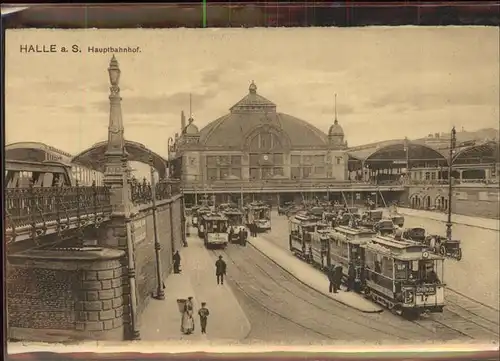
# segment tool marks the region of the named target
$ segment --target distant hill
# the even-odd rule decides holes
[[[500,133],[498,129],[490,128],[486,128],[473,131],[457,130],[457,143],[459,144],[463,142],[489,140],[496,140],[500,139],[499,133]],[[435,133],[423,138],[414,139],[414,141],[436,146],[447,146],[450,139],[450,133]]]

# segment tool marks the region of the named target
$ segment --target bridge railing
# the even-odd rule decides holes
[[[153,195],[151,183],[144,179],[141,183],[134,179],[132,179],[130,183],[131,189],[131,194],[132,202],[136,205],[148,204],[152,202],[153,198]],[[155,184],[155,200],[158,201],[168,199],[172,197],[182,193],[181,183],[180,180],[175,180],[169,179],[167,180],[161,180]]]
[[[110,193],[108,187],[98,186],[48,187],[35,187],[31,184],[28,188],[11,188],[6,190],[5,195],[6,222],[7,230],[15,231],[29,227],[42,233],[51,224],[55,225],[60,228],[64,228],[64,224],[68,225],[72,219],[86,223],[90,221],[96,222],[104,216],[111,212]],[[93,220],[89,219],[93,216]]]

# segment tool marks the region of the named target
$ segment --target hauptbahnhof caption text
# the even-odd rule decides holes
[[[20,44],[20,52],[23,53],[78,53],[101,54],[133,53],[140,53],[141,51],[140,46],[108,46],[104,47],[92,46],[82,46],[75,44],[67,46],[61,46],[54,44]]]

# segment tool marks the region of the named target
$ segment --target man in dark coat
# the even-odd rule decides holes
[[[229,229],[229,233],[228,238],[229,238],[229,242],[232,242],[233,237],[234,233],[234,230],[232,224]]]
[[[335,286],[335,269],[334,265],[331,265],[327,272],[327,274],[329,281],[329,292],[332,293],[337,293],[337,290]]]
[[[225,262],[222,258],[224,257],[220,256],[219,257],[215,264],[216,270],[217,284],[224,284],[224,276],[226,273],[227,266]]]
[[[247,232],[245,228],[241,227],[239,233],[239,239],[240,243],[242,246],[246,246],[247,238]]]
[[[341,265],[337,265],[335,268],[334,275],[334,293],[341,289],[340,288],[342,280],[342,267]]]
[[[354,265],[351,261],[349,264],[348,270],[347,285],[347,292],[348,292],[355,289],[356,270],[355,269]]]
[[[179,252],[180,251],[176,251],[173,256],[173,263],[174,273],[176,274],[180,273],[180,266],[181,258]]]
[[[250,228],[252,237],[257,237],[257,227],[254,221],[250,224]]]

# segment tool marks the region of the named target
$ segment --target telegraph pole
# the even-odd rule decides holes
[[[449,166],[448,173],[448,183],[449,181],[448,190],[448,216],[446,226],[446,236],[448,240],[452,240],[452,225],[451,221],[452,209],[452,180],[453,160],[454,152],[456,145],[456,131],[454,126],[451,132],[450,143],[450,147],[448,165]]]

